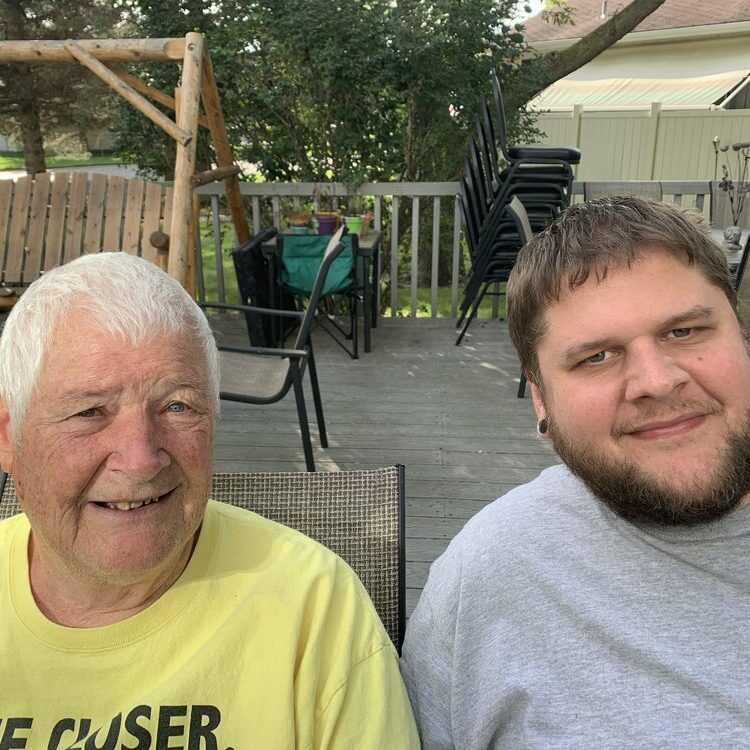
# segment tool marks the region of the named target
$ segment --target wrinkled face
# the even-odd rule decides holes
[[[0,458],[5,469],[13,473],[22,506],[32,525],[32,562],[54,570],[60,567],[82,580],[105,579],[114,582],[146,582],[167,572],[189,551],[203,515],[210,488],[214,414],[207,381],[204,355],[189,333],[169,337],[158,334],[136,349],[112,334],[90,329],[82,315],[71,314],[56,330],[26,412],[17,444],[10,439],[7,414],[0,423]]]
[[[703,278],[698,271],[656,248],[646,248],[634,266],[614,268],[600,284],[592,277],[546,311],[547,328],[537,348],[542,388],[532,387],[537,415],[549,419],[549,434],[560,456],[611,507],[626,517],[673,523],[710,520],[745,502],[750,485],[750,358],[739,325],[723,292]]]

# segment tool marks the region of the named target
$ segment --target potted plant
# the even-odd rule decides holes
[[[354,171],[348,177],[346,182],[347,192],[348,195],[343,219],[350,233],[361,236],[365,228],[364,203],[364,198],[359,194],[359,189],[364,181],[364,175],[358,171]]]
[[[317,206],[325,197],[330,205],[331,210],[317,210],[314,214],[312,221],[313,227],[320,235],[333,234],[340,224],[341,220],[341,213],[333,209],[335,198],[335,184],[327,183],[317,183],[312,195]],[[326,189],[327,184],[332,186],[330,192]]]
[[[732,223],[723,230],[725,249],[729,252],[738,250],[742,231],[738,225],[750,191],[750,181],[748,181],[748,163],[750,159],[750,142],[739,142],[731,145],[731,149],[736,153],[737,163],[736,169],[733,174],[731,160],[727,159],[722,166],[722,177],[718,187],[727,194],[729,201]],[[730,145],[720,146],[719,139],[715,137],[712,142],[717,160],[719,153],[728,153]]]
[[[307,234],[310,226],[311,213],[307,212],[292,212],[285,216],[287,222],[292,231],[293,234]]]

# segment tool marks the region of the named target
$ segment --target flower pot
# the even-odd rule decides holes
[[[364,221],[362,216],[345,216],[344,221],[348,229],[351,234],[357,234],[359,237],[363,231]]]
[[[315,215],[318,223],[318,235],[328,235],[333,234],[338,224],[340,217],[334,213],[319,213]]]
[[[287,222],[293,233],[303,233],[301,232],[296,232],[294,228],[304,228],[306,232],[309,227],[311,217],[310,213],[300,212],[294,212],[286,215],[285,217]]]

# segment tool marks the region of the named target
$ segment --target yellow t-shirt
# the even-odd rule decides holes
[[[52,624],[37,608],[29,584],[27,554],[29,524],[23,514],[0,523],[0,747],[35,750],[233,750],[289,748],[394,749],[419,747],[414,721],[398,668],[396,653],[362,585],[348,566],[330,551],[297,532],[231,506],[210,501],[192,558],[179,580],[151,607],[126,620],[103,627],[76,629]]]

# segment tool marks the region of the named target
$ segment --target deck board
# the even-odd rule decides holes
[[[407,529],[407,609],[410,613],[424,584],[429,566],[470,517],[492,500],[533,477],[556,460],[549,446],[535,435],[535,418],[530,398],[516,399],[519,373],[518,361],[503,322],[475,321],[462,347],[454,347],[454,328],[450,319],[385,320],[373,332],[373,351],[354,362],[321,331],[315,331],[314,341],[329,438],[329,449],[321,449],[313,427],[314,456],[319,470],[343,470],[403,463],[406,467]],[[303,471],[305,467],[292,394],[281,403],[264,407],[223,402],[215,449],[216,471]],[[244,342],[226,316],[214,317],[222,341]]]

